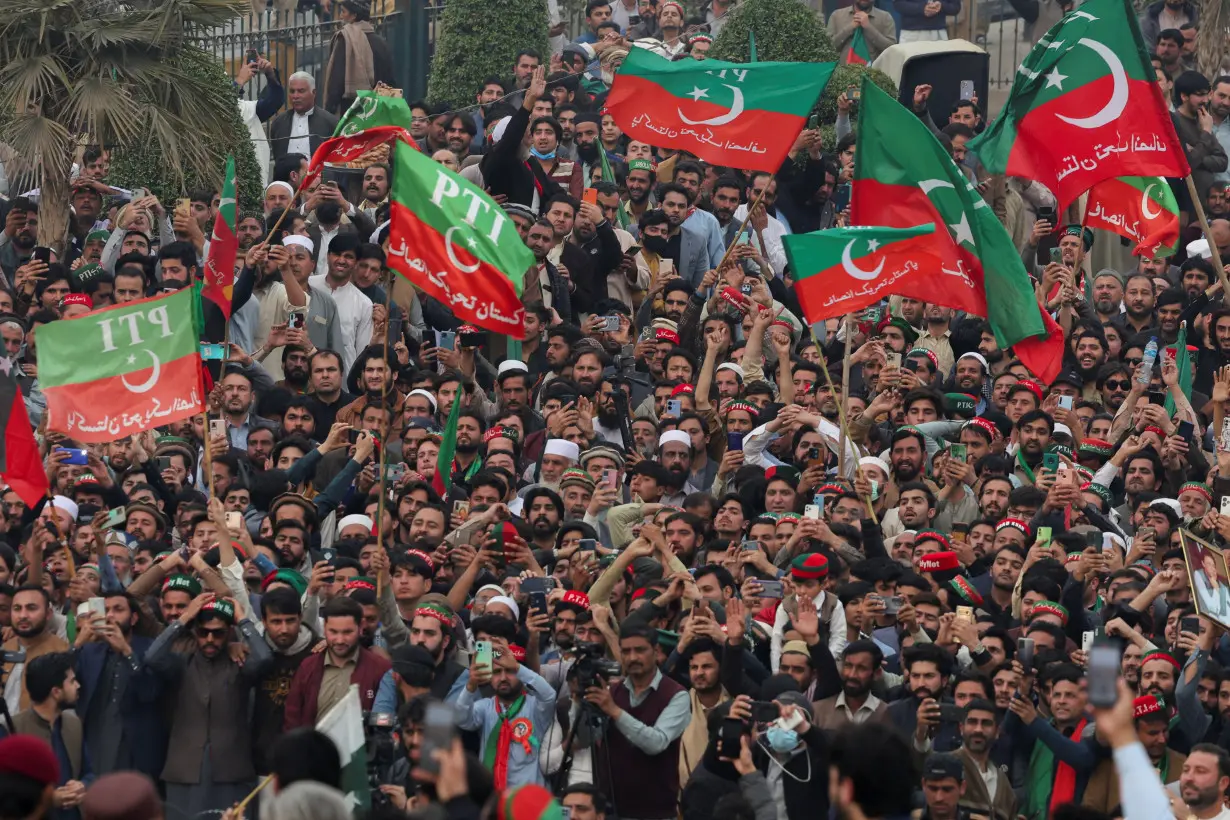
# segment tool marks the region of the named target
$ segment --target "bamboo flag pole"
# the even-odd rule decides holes
[[[386,463],[387,441],[380,441],[378,464],[379,473],[378,478],[379,493],[377,513],[376,532],[378,550],[384,552],[383,540],[384,520],[387,490],[386,485]],[[390,350],[388,339],[389,315],[392,287],[392,277],[390,273],[385,279],[385,331],[382,335],[382,342],[386,371],[386,379],[382,389],[382,397],[386,402],[393,388],[394,372],[389,354]],[[378,600],[382,592],[382,580],[384,571],[376,573],[376,591]],[[387,407],[389,417],[388,426],[384,436],[387,440],[393,427],[393,408]]]
[[[1213,239],[1207,218],[1196,188],[1192,175],[1188,174],[1185,179],[1188,190],[1202,231],[1209,246],[1212,262],[1227,299],[1230,299],[1230,285],[1216,245]]]
[[[271,783],[275,775],[271,773],[263,778],[259,783],[243,800],[236,804],[230,811],[230,816],[235,820],[242,820],[245,811],[248,804],[265,788]]]
[[[842,377],[842,385],[839,406],[843,415],[848,402],[851,361],[851,342],[854,324],[851,315],[847,315],[843,320],[845,335],[843,350]],[[839,475],[845,476],[846,446],[848,432],[846,422],[843,417],[841,425],[839,440]],[[832,391],[831,377],[828,373],[826,366],[826,377],[829,382],[830,391]]]

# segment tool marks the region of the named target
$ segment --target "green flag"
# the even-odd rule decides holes
[[[1174,358],[1178,373],[1178,382],[1181,392],[1187,397],[1190,403],[1192,392],[1192,353],[1188,350],[1187,337],[1187,322],[1181,322],[1179,332],[1174,346],[1166,348],[1164,355],[1170,355],[1170,351],[1174,351]],[[1173,397],[1167,392],[1164,408],[1168,416],[1172,415],[1176,411]]]
[[[436,470],[432,481],[433,487],[440,497],[444,497],[453,484],[452,477],[453,462],[456,450],[457,429],[464,393],[459,389],[453,400],[438,452]]]
[[[850,46],[845,55],[845,63],[852,65],[870,65],[871,61],[870,51],[865,38],[862,27],[857,27],[851,40]]]
[[[352,136],[362,131],[381,126],[395,126],[411,130],[412,114],[404,98],[378,95],[373,91],[359,91],[355,100],[339,121],[333,136]]]

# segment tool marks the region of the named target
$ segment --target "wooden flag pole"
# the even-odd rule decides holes
[[[230,816],[236,820],[242,820],[245,811],[248,804],[266,787],[271,783],[275,775],[271,773],[263,778],[259,783],[243,800],[236,804],[230,811]]]
[[[847,432],[847,427],[844,417],[844,409],[848,403],[851,362],[851,342],[854,325],[852,315],[848,314],[843,320],[843,327],[845,331],[844,351],[842,369],[842,386],[839,406],[843,416],[839,440],[839,475],[845,476],[845,469]],[[829,381],[830,392],[832,389],[832,383],[826,367],[826,377]]]
[[[210,499],[215,498],[215,493],[214,478],[212,468],[212,461],[209,422],[208,404],[206,404],[201,414],[203,422],[204,458],[203,470],[204,468]]]
[[[387,493],[386,482],[386,461],[387,441],[380,441],[378,465],[379,474],[378,479],[379,492],[376,525],[377,549],[383,552],[383,525]],[[390,359],[388,339],[389,314],[392,286],[392,276],[390,273],[385,281],[385,331],[382,336],[382,342],[386,371],[386,380],[382,390],[382,396],[386,401],[393,388],[394,370]],[[378,601],[381,595],[383,572],[377,572],[376,577],[376,592]],[[389,416],[388,427],[385,433],[386,440],[393,427],[393,408],[386,406]]]
[[[1184,178],[1202,231],[1209,246],[1212,263],[1223,288],[1226,298],[1230,298],[1230,284],[1216,245],[1213,240],[1207,217],[1197,191],[1192,175],[1190,173]]]
[[[770,176],[763,189],[753,202],[749,206],[747,212],[737,232],[735,233],[734,238],[728,246],[723,256],[716,269],[720,272],[727,262],[734,248],[738,243],[739,236],[743,233],[747,226],[756,207],[760,205],[763,198],[766,193],[770,183],[775,180],[775,176]]]

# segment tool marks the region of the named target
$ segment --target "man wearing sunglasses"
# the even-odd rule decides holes
[[[197,595],[180,616],[159,635],[146,656],[146,663],[166,684],[174,703],[166,763],[161,776],[167,783],[167,801],[190,817],[205,812],[221,812],[242,799],[256,783],[248,707],[252,688],[272,662],[271,649],[256,631],[245,610],[236,626],[236,604],[231,598],[217,598],[213,592]],[[234,660],[228,649],[235,626],[248,652],[242,665]],[[186,652],[175,652],[175,639],[190,631],[196,643]]]

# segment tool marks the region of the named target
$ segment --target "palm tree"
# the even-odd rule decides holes
[[[1225,0],[1200,0],[1197,4],[1200,9],[1200,28],[1197,39],[1197,63],[1201,71],[1210,79],[1225,73],[1227,51],[1230,46],[1230,35],[1226,34],[1230,26],[1230,11],[1227,7]]]
[[[195,49],[190,32],[222,23],[238,14],[238,0],[136,0],[126,3],[97,0],[0,0],[0,137],[18,156],[8,175],[30,179],[41,188],[38,244],[62,249],[68,231],[70,176],[74,153],[84,143],[119,146],[147,143],[155,146],[179,168],[190,169],[205,178],[219,178],[223,159],[215,156],[215,146],[222,144],[220,129],[231,119],[216,94],[203,93],[200,78],[183,70],[181,57]]]

